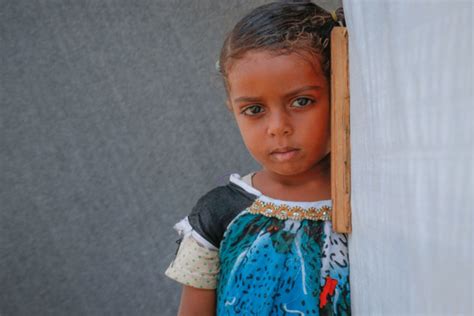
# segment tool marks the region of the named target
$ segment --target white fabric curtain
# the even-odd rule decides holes
[[[351,100],[352,203],[353,231],[349,239],[351,270],[352,308],[354,315],[472,315],[473,286],[472,237],[474,194],[473,190],[474,166],[472,75],[473,54],[472,47],[472,1],[375,1],[343,0],[349,35]]]

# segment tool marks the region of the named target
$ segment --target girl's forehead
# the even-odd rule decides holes
[[[286,67],[310,68],[318,74],[324,75],[323,74],[320,58],[315,55],[305,51],[296,51],[288,53],[280,53],[271,51],[260,50],[256,51],[251,51],[247,52],[242,56],[234,61],[227,70],[228,76],[241,72],[257,68],[269,69],[276,67]]]
[[[306,82],[311,81],[315,83],[325,83],[327,80],[322,70],[320,60],[313,54],[306,52],[293,52],[286,54],[275,54],[274,52],[262,51],[249,51],[244,55],[233,63],[231,68],[228,71],[228,80],[230,87],[234,86],[236,88],[249,85],[258,84],[263,80],[278,83],[282,81],[290,80],[296,84],[299,82]]]

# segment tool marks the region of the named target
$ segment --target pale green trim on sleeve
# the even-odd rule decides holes
[[[220,269],[219,259],[217,250],[209,249],[200,244],[190,235],[184,237],[180,244],[175,258],[171,263],[165,272],[165,275],[174,280],[185,285],[203,289],[217,289],[217,279]]]

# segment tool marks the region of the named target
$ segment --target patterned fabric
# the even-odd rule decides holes
[[[216,289],[216,284],[217,276],[219,272],[219,260],[217,251],[208,249],[204,246],[200,244],[190,235],[183,238],[174,261],[173,261],[165,272],[167,276],[181,283],[198,288],[207,289]]]
[[[220,250],[220,259],[221,269],[218,287],[218,315],[234,315],[242,312],[246,315],[284,315],[292,313],[303,315],[349,315],[350,309],[349,267],[346,236],[331,234],[331,222],[327,221],[293,220],[289,219],[285,220],[248,213],[242,213],[231,225],[225,235]]]
[[[200,246],[200,250],[215,251],[215,263],[213,268],[215,279],[209,283],[214,285],[205,288],[216,288],[217,302],[217,315],[350,315],[349,255],[347,235],[333,232],[331,221],[327,220],[284,218],[275,215],[249,212],[258,204],[273,205],[280,210],[282,206],[304,210],[322,209],[331,211],[331,200],[304,202],[278,200],[264,195],[252,186],[251,174],[241,178],[238,174],[232,174],[228,185],[214,189],[201,198],[192,212],[194,219],[189,221],[190,225],[186,234],[195,241],[199,239],[208,240],[206,247]],[[209,280],[210,275],[199,269],[201,276],[193,275],[197,278],[190,283],[185,283],[182,275],[187,275],[184,259],[190,253],[185,243],[179,247],[174,264],[175,272],[167,275],[182,283],[203,286],[201,280]],[[196,266],[203,267],[204,261],[195,254],[191,254],[194,272]]]

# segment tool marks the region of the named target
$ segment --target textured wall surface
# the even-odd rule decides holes
[[[351,268],[352,309],[355,315],[472,315],[473,279],[472,237],[474,194],[474,134],[472,96],[472,17],[473,1],[372,1],[344,0],[350,42],[352,193],[353,231],[349,241]]]
[[[151,1],[54,1],[13,1],[0,0],[0,315],[176,315],[181,287],[162,274],[174,256],[177,236],[171,226],[189,212],[199,196],[216,186],[225,183],[232,172],[244,174],[258,167],[246,150],[233,119],[224,106],[225,95],[214,67],[224,35],[239,18],[253,7],[269,1],[219,1],[215,0]],[[327,8],[334,9],[341,1],[322,1]]]

